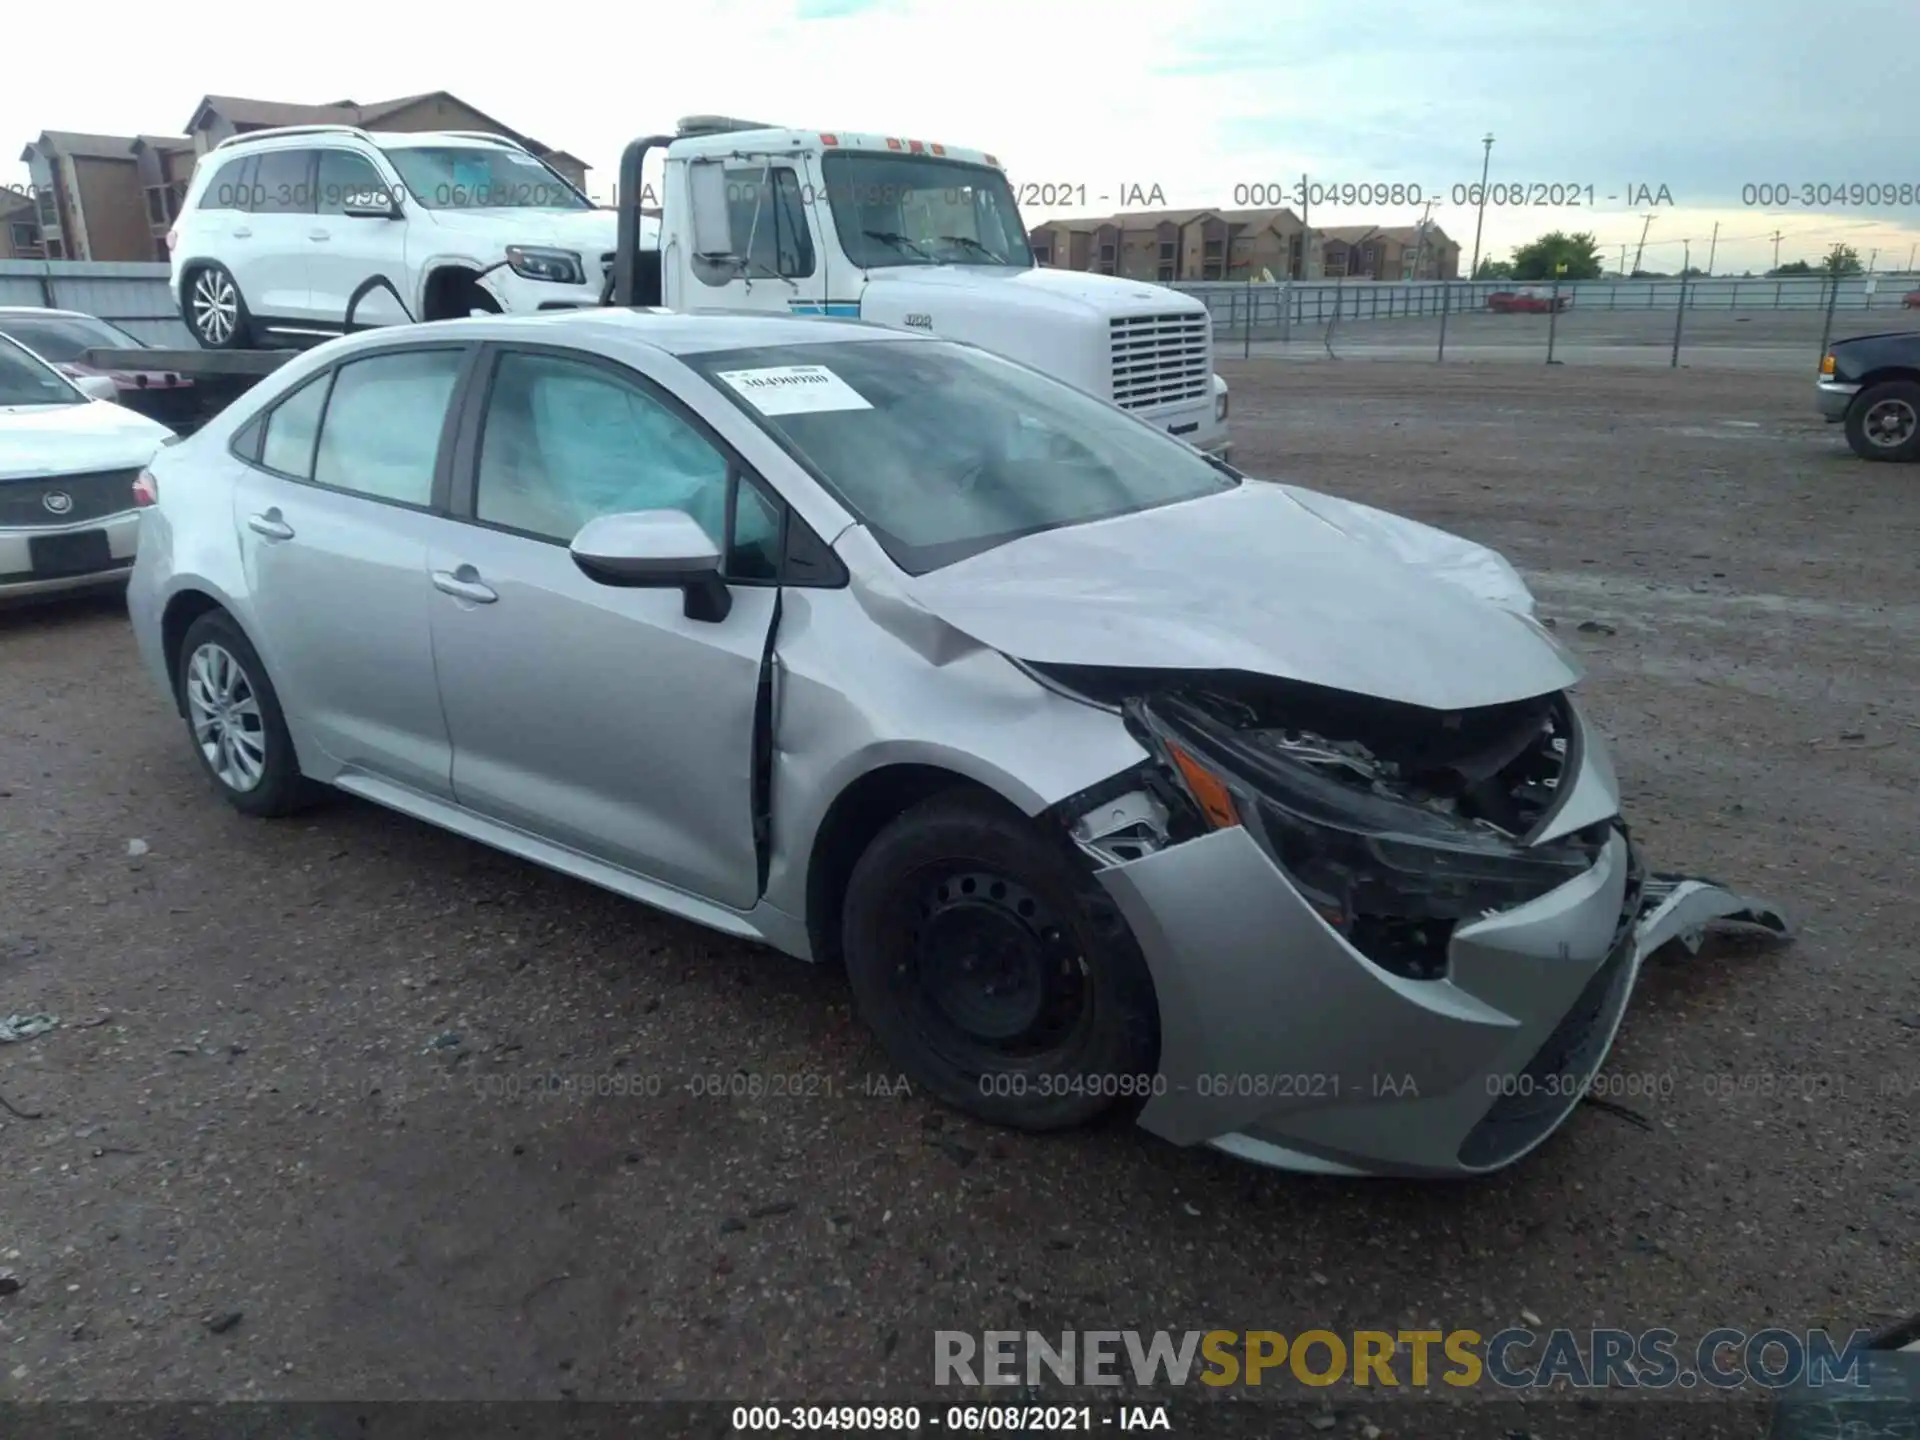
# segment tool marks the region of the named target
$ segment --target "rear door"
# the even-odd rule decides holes
[[[310,263],[315,228],[314,179],[315,151],[302,148],[282,148],[261,152],[251,186],[250,226],[252,231],[247,275],[235,274],[249,309],[261,319],[306,320],[315,317],[311,299]]]
[[[468,348],[442,345],[393,348],[348,361],[292,392],[272,409],[235,496],[235,519],[261,647],[290,722],[330,763],[317,780],[355,774],[375,777],[439,799],[450,799],[450,749],[436,684],[429,618],[427,556],[446,416]]]

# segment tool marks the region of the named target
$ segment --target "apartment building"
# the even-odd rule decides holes
[[[1260,210],[1192,209],[1132,212],[1110,216],[1042,221],[1028,232],[1039,264],[1150,281],[1274,280],[1348,277],[1391,280],[1458,278],[1460,249],[1437,225],[1308,227],[1290,209]]]
[[[1211,280],[1297,276],[1312,257],[1311,237],[1295,213],[1288,209],[1232,211],[1191,209],[1129,212],[1106,217],[1045,221],[1029,230],[1030,241],[1040,264],[1152,281]]]
[[[1435,223],[1422,224],[1388,227],[1363,225],[1328,227],[1321,231],[1324,274],[1328,279],[1338,277],[1392,281],[1459,279],[1460,247]]]
[[[208,95],[202,98],[182,134],[122,136],[47,130],[23,149],[32,232],[19,228],[30,222],[10,214],[0,238],[0,255],[98,261],[166,261],[165,235],[176,217],[197,159],[229,136],[290,125],[335,123],[392,131],[471,130],[499,134],[527,147],[584,190],[589,167],[577,157],[515,130],[442,90],[364,105],[349,101],[312,105]]]

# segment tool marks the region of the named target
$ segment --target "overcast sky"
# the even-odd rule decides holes
[[[1470,252],[1475,218],[1453,189],[1478,180],[1488,132],[1494,182],[1578,190],[1581,205],[1488,205],[1483,252],[1497,255],[1552,227],[1594,231],[1612,262],[1646,230],[1646,269],[1678,270],[1685,239],[1703,264],[1715,221],[1721,225],[1715,271],[1768,268],[1781,230],[1780,259],[1812,258],[1837,239],[1901,268],[1920,237],[1920,195],[1903,206],[1747,204],[1746,184],[1920,186],[1920,0],[1857,0],[1825,8],[1787,0],[1625,0],[1573,6],[1452,0],[1192,0],[1177,6],[1068,0],[702,0],[681,6],[591,3],[492,9],[485,21],[462,21],[453,5],[349,0],[285,8],[204,0],[170,8],[97,0],[80,8],[87,40],[76,48],[56,10],[9,23],[17,43],[0,88],[0,130],[13,157],[43,129],[178,133],[204,92],[298,101],[375,100],[444,87],[507,124],[587,159],[596,191],[610,190],[622,144],[692,113],[722,113],[798,126],[875,131],[991,150],[1019,184],[1086,187],[1086,213],[1116,209],[1124,186],[1157,187],[1168,205],[1233,205],[1247,186],[1279,182],[1418,186],[1440,225]],[[1415,223],[1420,205],[1313,209],[1312,223]],[[30,44],[20,31],[43,22],[54,30]]]

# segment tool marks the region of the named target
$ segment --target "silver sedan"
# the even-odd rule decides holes
[[[1580,674],[1501,557],[1456,537],[1323,494],[1248,478],[1102,401],[972,347],[851,322],[596,311],[421,325],[340,339],[303,355],[151,466],[130,602],[140,650],[220,793],[247,814],[282,816],[332,786],[728,933],[846,968],[858,1010],[908,1077],[955,1107],[1013,1127],[1064,1128],[1118,1107],[1173,1143],[1207,1143],[1259,1163],[1333,1173],[1466,1174],[1507,1166],[1559,1127],[1604,1059],[1646,955],[1720,917],[1786,928],[1769,907],[1704,883],[1649,874],[1624,826],[1605,746],[1568,694]]]

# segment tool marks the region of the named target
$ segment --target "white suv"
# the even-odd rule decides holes
[[[302,126],[248,133],[222,142],[200,160],[169,240],[172,291],[183,318],[204,348],[246,349],[278,336],[321,336],[409,321],[597,305],[616,241],[617,219],[528,150],[501,137],[471,132],[372,133],[348,126]]]

